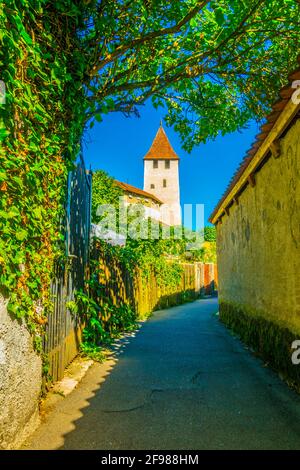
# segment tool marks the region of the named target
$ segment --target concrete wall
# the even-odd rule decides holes
[[[169,160],[170,164],[170,168],[165,168],[165,160],[157,160],[158,168],[153,168],[153,160],[144,160],[144,190],[154,195],[162,201],[164,205],[161,209],[162,217],[162,221],[170,225],[180,225],[181,223],[180,201],[179,182],[179,160]],[[166,187],[163,187],[163,180],[166,179]],[[152,183],[155,188],[150,188]]]
[[[219,280],[219,291],[222,319],[222,308],[224,321],[235,323],[228,317],[244,313],[248,316],[263,318],[271,325],[286,329],[300,339],[300,121],[298,120],[281,140],[281,156],[277,158],[271,157],[255,175],[256,183],[254,187],[248,186],[229,210],[229,214],[222,216],[222,223],[217,223],[217,245]],[[287,355],[286,360],[290,362],[290,350],[283,353]],[[267,339],[261,338],[262,350]]]
[[[32,339],[23,323],[15,319],[11,318],[7,312],[5,300],[0,296],[0,449],[9,449],[18,447],[27,436],[35,429],[39,422],[38,404],[41,390],[41,374],[42,366],[40,357],[34,351],[32,345]]]

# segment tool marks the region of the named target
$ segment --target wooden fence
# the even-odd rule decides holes
[[[61,380],[66,367],[78,353],[81,337],[82,327],[79,316],[72,313],[68,306],[68,302],[73,301],[75,291],[84,288],[84,282],[88,274],[89,264],[89,248],[91,217],[91,174],[86,171],[82,156],[79,161],[74,171],[70,172],[68,179],[67,198],[65,210],[65,217],[63,223],[63,230],[65,237],[65,260],[58,263],[55,267],[55,276],[52,282],[51,291],[52,289],[53,311],[49,314],[44,343],[44,352],[48,359],[49,365],[49,374],[53,381]]]
[[[96,243],[93,247],[91,257],[94,261],[97,260],[97,266],[99,269],[100,281],[103,287],[103,295],[111,300],[115,306],[124,303],[132,305],[139,317],[143,317],[153,311],[160,309],[178,305],[188,300],[193,300],[197,298],[201,295],[210,295],[214,293],[217,287],[217,274],[216,265],[212,264],[196,263],[182,263],[182,274],[180,280],[177,285],[163,286],[158,283],[153,272],[146,279],[138,269],[131,273],[116,259],[101,248],[101,244]]]

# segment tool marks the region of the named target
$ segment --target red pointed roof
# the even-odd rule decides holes
[[[161,124],[151,146],[144,158],[144,160],[179,160],[179,158],[172,147],[164,130]]]

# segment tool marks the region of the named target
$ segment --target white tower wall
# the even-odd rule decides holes
[[[181,225],[181,219],[180,197],[179,180],[179,160],[152,160],[144,160],[144,190],[154,195],[164,203],[165,207],[162,207],[161,212],[161,221],[170,225]],[[156,162],[157,167],[154,166],[154,162]]]

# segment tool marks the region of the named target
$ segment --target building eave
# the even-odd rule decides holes
[[[160,205],[164,204],[161,200],[154,195],[134,186],[115,180],[115,184],[123,190],[124,192],[145,198],[146,199],[150,199],[156,203]]]
[[[300,79],[300,68],[289,75],[289,84],[284,87],[280,93],[280,99],[273,105],[272,110],[266,119],[266,123],[261,126],[261,130],[251,148],[247,153],[239,168],[234,175],[226,191],[209,218],[209,221],[214,224],[221,220],[222,216],[228,212],[231,205],[238,200],[239,195],[251,181],[255,181],[254,175],[260,168],[267,155],[276,149],[278,140],[291,124],[299,115],[300,109],[300,104],[293,103],[292,96],[296,90],[292,86],[292,82]]]

